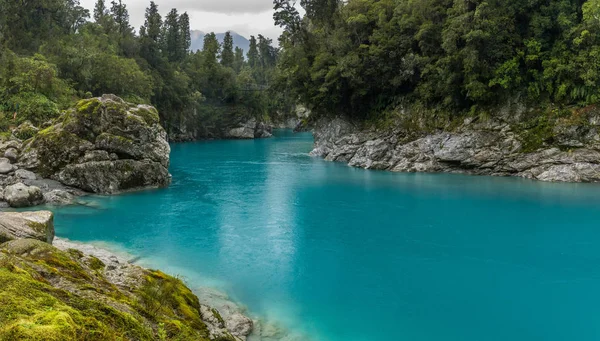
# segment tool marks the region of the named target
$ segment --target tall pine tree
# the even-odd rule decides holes
[[[248,63],[251,68],[258,66],[259,59],[259,55],[256,38],[254,36],[250,36],[250,41],[249,50],[247,54]]]
[[[179,53],[178,57],[179,61],[183,61],[188,54],[191,44],[191,38],[189,17],[186,11],[179,18]]]
[[[164,38],[164,52],[167,58],[171,62],[180,61],[181,52],[180,54],[181,47],[180,28],[179,16],[177,10],[178,9],[173,8],[167,15],[165,18],[163,29]]]
[[[233,69],[234,58],[233,43],[233,39],[231,34],[228,30],[224,37],[222,50],[221,57],[221,64],[226,67],[232,67]]]

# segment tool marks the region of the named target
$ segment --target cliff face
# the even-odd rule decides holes
[[[253,323],[250,319],[239,314],[222,313],[201,303],[195,294],[180,280],[156,270],[148,270],[132,264],[105,251],[92,247],[61,240],[55,241],[56,247],[51,244],[54,238],[51,212],[39,212],[37,220],[32,218],[30,213],[0,213],[0,234],[5,242],[0,247],[0,340],[44,340],[53,341],[76,340],[189,340],[200,341],[204,340],[235,341],[245,340],[251,331]],[[17,239],[31,234],[31,222],[35,222],[34,229],[41,236],[53,236],[49,240],[29,239]],[[5,226],[11,226],[12,233],[3,233]]]
[[[558,110],[542,115],[521,109],[507,109],[495,118],[467,118],[460,122],[448,123],[444,129],[425,129],[423,124],[414,120],[400,118],[386,128],[357,124],[341,118],[319,120],[314,131],[315,147],[310,155],[322,157],[329,161],[345,162],[354,167],[402,172],[441,172],[504,176],[515,176],[544,181],[571,182],[600,182],[600,109],[593,107],[575,110]]]

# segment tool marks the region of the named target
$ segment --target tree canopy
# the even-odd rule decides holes
[[[40,112],[38,116],[19,115],[19,119],[30,119],[40,124],[77,99],[111,93],[136,103],[151,103],[159,109],[163,126],[176,130],[183,120],[192,125],[231,119],[230,115],[264,117],[277,110],[277,104],[269,93],[270,88],[260,86],[271,83],[266,77],[273,74],[278,53],[270,40],[263,39],[261,47],[255,44],[256,59],[270,61],[252,66],[245,60],[242,50],[235,49],[229,32],[222,47],[214,33],[207,34],[204,50],[191,53],[190,17],[174,8],[163,18],[155,1],[150,1],[145,13],[145,22],[136,33],[129,20],[129,10],[123,0],[97,0],[91,14],[80,5],[78,0],[34,0],[22,1],[0,0],[0,114],[4,113],[6,117],[0,117],[1,122],[7,121],[14,108],[36,107]]]
[[[280,80],[304,102],[318,112],[338,113],[363,118],[374,116],[405,103],[415,104],[455,112],[463,112],[501,105],[509,100],[529,103],[552,103],[564,105],[584,105],[597,103],[600,97],[600,0],[351,0],[301,0],[305,13],[302,17],[290,1],[275,0],[275,22],[286,30],[281,37]]]

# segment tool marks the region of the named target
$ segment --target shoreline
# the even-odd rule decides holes
[[[241,303],[231,299],[226,293],[216,288],[205,286],[198,286],[185,280],[185,278],[180,278],[200,300],[203,316],[210,316],[205,321],[211,332],[217,334],[219,329],[219,321],[211,319],[213,309],[217,311],[224,322],[225,327],[237,340],[258,341],[296,341],[305,340],[308,338],[297,335],[293,335],[283,327],[278,326],[274,321],[270,321],[250,313],[246,307]],[[102,241],[94,242],[86,242],[74,241],[67,238],[55,237],[52,245],[63,251],[74,249],[78,250],[86,255],[96,257],[106,264],[105,274],[111,281],[123,285],[130,285],[126,278],[128,273],[134,268],[151,269],[144,265],[139,265],[139,261],[142,257],[131,254],[124,250],[114,250],[108,245],[97,245]],[[176,274],[169,274],[176,277]]]

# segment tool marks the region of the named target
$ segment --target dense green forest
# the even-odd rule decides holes
[[[156,4],[151,1],[145,13],[145,23],[137,32],[130,26],[128,9],[122,0],[114,0],[109,3],[98,0],[92,13],[79,5],[79,0],[32,0],[26,1],[0,0],[0,127],[1,131],[29,119],[36,125],[42,124],[78,99],[112,93],[134,103],[151,103],[159,109],[162,123],[168,131],[176,131],[181,124],[201,124],[208,129],[217,127],[239,117],[252,117],[263,118],[276,111],[282,102],[277,93],[271,92],[271,82],[279,53],[270,40],[260,35],[251,38],[251,45],[246,57],[240,48],[234,48],[231,35],[227,34],[223,43],[219,43],[214,33],[205,35],[204,50],[190,53],[190,24],[188,14],[172,9],[163,19]]]
[[[529,106],[562,105],[587,105],[597,103],[600,98],[600,0],[594,0],[301,0],[305,12],[301,15],[289,0],[275,0],[275,22],[286,30],[281,38],[280,81],[317,113],[344,114],[358,118],[377,118],[396,109],[412,106],[451,114],[492,111],[508,102],[519,102]]]

